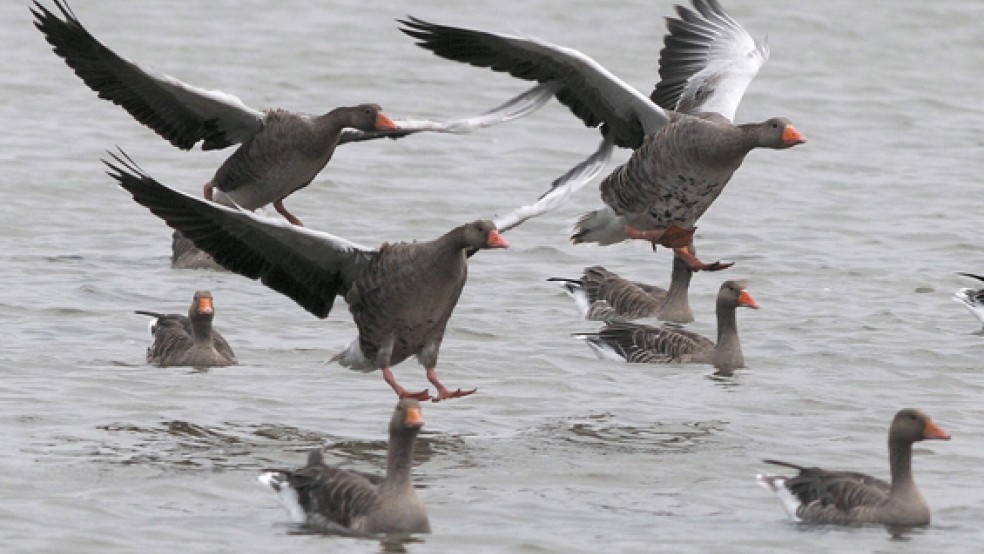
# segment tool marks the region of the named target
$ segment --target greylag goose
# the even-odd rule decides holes
[[[667,18],[668,30],[660,56],[660,81],[648,99],[581,52],[540,40],[435,24],[412,17],[401,21],[403,32],[440,57],[508,73],[517,78],[559,85],[555,96],[589,127],[600,126],[604,141],[594,156],[607,159],[613,145],[634,149],[631,158],[602,181],[600,188],[604,207],[581,217],[572,238],[574,243],[595,242],[605,246],[634,237],[673,248],[695,269],[722,269],[732,264],[706,264],[684,250],[692,238],[696,222],[716,199],[751,149],[759,148],[785,149],[806,141],[786,118],[773,118],[760,123],[736,125],[732,122],[742,95],[769,55],[767,44],[756,44],[746,30],[726,13],[715,0],[694,0],[695,11],[678,5],[679,18]],[[571,184],[559,179],[544,196],[570,196]]]
[[[758,474],[757,482],[778,496],[789,516],[798,521],[831,524],[882,524],[896,526],[921,526],[930,523],[930,509],[914,483],[911,470],[912,446],[914,442],[931,439],[950,440],[950,435],[934,423],[926,413],[915,409],[903,409],[896,413],[889,430],[888,439],[891,483],[861,473],[845,471],[832,471],[773,460],[764,462],[798,470],[798,475],[791,477]]]
[[[435,367],[445,328],[467,279],[467,256],[480,249],[509,247],[492,222],[481,220],[462,225],[431,241],[385,244],[376,250],[324,233],[195,198],[158,183],[130,160],[113,154],[118,166],[106,161],[111,176],[141,204],[208,253],[224,268],[252,279],[260,279],[263,284],[287,296],[318,318],[327,318],[337,295],[344,296],[360,334],[347,348],[332,359],[349,368],[366,372],[381,369],[384,379],[400,397],[431,398],[427,390],[410,393],[397,383],[389,367],[415,355],[427,371],[427,379],[438,389],[434,401],[469,395],[476,390],[448,390],[438,379]]]
[[[150,327],[153,343],[147,350],[146,359],[148,363],[163,367],[180,366],[203,367],[218,367],[238,364],[235,354],[228,343],[220,333],[211,326],[214,315],[213,297],[209,291],[196,291],[187,315],[167,314],[139,310],[134,313],[155,318]]]
[[[55,51],[85,83],[101,97],[123,107],[129,114],[178,148],[189,150],[201,141],[203,150],[219,149],[241,144],[220,167],[204,188],[205,198],[251,210],[272,203],[277,211],[293,224],[301,225],[301,221],[285,208],[283,202],[288,195],[308,185],[330,160],[337,144],[383,137],[397,138],[417,131],[465,132],[518,117],[549,99],[552,91],[547,87],[538,87],[481,116],[442,123],[427,121],[393,122],[374,104],[340,107],[316,116],[279,109],[260,111],[249,107],[234,95],[194,87],[169,76],[146,70],[114,53],[89,33],[63,0],[54,0],[64,19],[60,18],[36,1],[32,9],[36,25]]]
[[[969,288],[961,288],[954,293],[953,299],[966,307],[981,323],[984,328],[984,288],[977,289]],[[984,282],[984,277],[978,275],[967,273],[958,273],[961,275],[979,280]]]
[[[576,334],[578,338],[584,339],[600,358],[620,359],[632,363],[694,363],[711,364],[717,369],[726,371],[744,367],[745,365],[736,323],[736,309],[740,307],[759,308],[747,290],[744,282],[729,280],[721,285],[716,302],[717,324],[717,343],[697,333],[675,326],[665,326],[661,327],[624,322],[610,322],[600,332]]]
[[[688,291],[693,272],[682,258],[675,255],[669,289],[625,279],[601,266],[586,267],[580,279],[551,278],[547,281],[561,282],[565,291],[570,295],[582,316],[588,320],[599,321],[630,320],[653,317],[677,323],[688,323],[694,320],[688,297]]]
[[[418,401],[413,399],[401,399],[397,405],[389,424],[389,438],[385,476],[381,476],[326,466],[320,450],[310,452],[306,466],[296,470],[268,470],[258,477],[259,481],[274,490],[293,519],[316,527],[362,535],[388,533],[430,533],[430,526],[425,507],[415,492],[411,478],[412,453],[416,438],[424,422]]]

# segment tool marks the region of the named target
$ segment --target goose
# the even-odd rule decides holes
[[[162,367],[182,366],[201,367],[218,367],[236,365],[238,362],[232,349],[222,335],[211,326],[214,314],[213,296],[209,290],[195,291],[187,316],[178,314],[168,314],[139,310],[134,313],[153,317],[150,327],[153,343],[147,348],[146,359],[148,363]]]
[[[778,496],[790,517],[797,521],[830,524],[881,524],[897,526],[922,526],[930,523],[930,510],[916,486],[911,473],[912,444],[924,440],[950,440],[950,435],[934,423],[925,412],[915,409],[903,409],[896,413],[889,429],[888,439],[891,482],[860,473],[849,471],[832,471],[814,467],[807,467],[775,460],[765,460],[765,462],[799,471],[794,477],[759,474],[756,478],[758,483]]]
[[[266,286],[285,295],[319,318],[327,317],[338,294],[344,297],[358,329],[358,337],[331,360],[351,369],[366,372],[381,370],[384,379],[398,396],[437,401],[471,395],[476,389],[451,391],[438,380],[436,364],[446,326],[466,282],[468,257],[481,249],[497,249],[509,246],[492,221],[480,220],[458,226],[432,241],[385,243],[376,250],[327,234],[190,196],[157,182],[122,152],[112,155],[114,162],[104,161],[109,168],[109,175],[139,203],[191,240],[225,269],[262,282]],[[427,389],[411,393],[398,384],[390,368],[413,355],[425,367],[428,380],[437,388],[437,396],[431,397]]]
[[[984,288],[977,289],[969,288],[961,288],[954,293],[953,299],[966,307],[981,323],[984,328]],[[979,280],[984,282],[984,277],[969,273],[958,273],[961,275]]]
[[[249,107],[236,96],[216,90],[207,90],[187,84],[175,78],[146,69],[119,56],[89,33],[64,0],[54,0],[62,18],[35,0],[32,10],[36,25],[56,53],[99,96],[122,107],[134,118],[180,149],[189,150],[201,141],[203,150],[222,149],[238,144],[238,148],[226,159],[204,187],[204,197],[250,210],[272,203],[277,212],[293,224],[301,225],[301,220],[284,207],[284,198],[309,184],[330,160],[337,145],[385,137],[396,138],[422,131],[462,133],[519,117],[547,101],[551,95],[551,87],[536,87],[483,115],[444,123],[422,120],[395,122],[383,113],[379,105],[370,103],[335,108],[322,115],[311,115],[279,108],[262,111]]]
[[[318,448],[310,452],[305,466],[296,470],[267,470],[258,477],[259,481],[274,491],[295,522],[308,524],[315,527],[362,535],[390,533],[431,533],[425,506],[416,494],[411,477],[412,454],[417,435],[424,424],[418,400],[406,398],[399,401],[390,420],[386,470],[385,476],[346,470],[325,465],[322,453]]]
[[[547,280],[561,283],[565,291],[571,296],[583,318],[594,321],[629,320],[652,317],[676,323],[689,323],[695,319],[689,303],[688,291],[693,272],[680,257],[675,255],[669,289],[626,279],[598,265],[585,268],[581,277],[577,279],[559,278],[555,277]]]
[[[721,285],[716,302],[717,324],[717,343],[697,333],[675,326],[656,326],[624,322],[610,322],[598,333],[579,333],[574,336],[584,340],[600,358],[622,360],[632,363],[691,363],[712,364],[715,368],[725,371],[746,367],[737,330],[736,311],[738,307],[758,308],[759,306],[749,293],[744,281],[728,280]]]
[[[660,56],[660,81],[649,98],[635,90],[591,58],[574,49],[536,39],[436,24],[412,17],[400,21],[401,31],[417,41],[417,45],[443,58],[500,71],[521,79],[558,85],[556,97],[589,127],[600,127],[604,139],[592,158],[609,159],[614,146],[634,149],[630,159],[601,181],[600,188],[604,206],[579,218],[572,242],[610,245],[629,239],[642,239],[674,249],[693,269],[716,270],[730,267],[731,263],[705,263],[685,250],[694,235],[694,225],[723,190],[748,153],[755,148],[786,149],[807,141],[788,119],[777,117],[758,123],[734,125],[733,119],[742,95],[768,57],[768,45],[755,42],[745,29],[727,14],[716,0],[693,0],[694,10],[677,5],[678,18],[667,18],[668,30]],[[572,187],[581,187],[586,180],[557,180],[544,196],[570,197]]]

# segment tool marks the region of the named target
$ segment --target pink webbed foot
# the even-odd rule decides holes
[[[212,182],[209,182],[204,185],[204,189],[203,193],[206,200],[213,201],[214,186]]]
[[[451,391],[444,386],[438,379],[435,368],[429,368],[427,371],[427,379],[436,387],[438,392],[437,396],[432,398],[433,402],[454,398],[458,398],[470,395],[476,392],[477,389],[466,390],[458,389],[454,391]]]
[[[429,389],[425,389],[417,392],[411,392],[404,390],[398,391],[398,395],[400,399],[407,398],[411,398],[415,399],[419,401],[424,401],[428,400],[432,398],[429,393]],[[437,401],[436,399],[433,401]]]
[[[675,254],[683,260],[691,270],[695,272],[700,271],[719,271],[729,268],[734,265],[734,262],[724,262],[718,261],[708,264],[700,260],[697,256],[693,254],[686,248],[674,248]]]
[[[454,398],[458,398],[470,395],[476,392],[478,388],[467,390],[458,389],[454,391],[451,391],[444,387],[440,387],[438,390],[438,396],[431,398],[432,402],[440,402],[438,401]]]

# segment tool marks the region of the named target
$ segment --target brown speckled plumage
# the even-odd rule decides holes
[[[912,446],[914,442],[930,439],[949,440],[950,436],[932,422],[929,416],[920,410],[904,409],[896,413],[889,430],[888,439],[891,483],[858,472],[825,470],[817,467],[806,467],[774,460],[765,460],[769,463],[797,470],[798,474],[792,477],[759,475],[757,479],[763,486],[779,495],[791,516],[804,521],[831,524],[850,524],[873,523],[900,526],[920,526],[930,523],[930,510],[915,484],[911,470]]]
[[[720,370],[731,370],[745,366],[736,324],[736,309],[741,306],[757,307],[741,281],[726,281],[720,288],[716,303],[717,321],[717,343],[695,332],[676,326],[665,326],[660,327],[626,322],[610,322],[599,332],[576,335],[587,341],[599,353],[610,352],[632,363],[708,363]]]
[[[326,466],[320,450],[311,451],[306,467],[295,470],[270,470],[259,477],[260,481],[282,494],[287,486],[296,493],[296,500],[305,514],[308,523],[314,526],[360,534],[395,533],[430,533],[430,527],[425,506],[415,492],[411,478],[411,468],[414,443],[422,424],[419,402],[413,399],[403,399],[398,404],[390,421],[386,475],[382,476]],[[294,502],[293,497],[284,502]]]
[[[135,313],[156,318],[152,325],[153,343],[147,349],[146,358],[148,363],[164,367],[176,366],[211,367],[234,365],[238,363],[233,351],[222,335],[211,326],[214,315],[211,292],[207,291],[196,291],[187,316],[178,314],[165,314],[147,311],[136,311]]]

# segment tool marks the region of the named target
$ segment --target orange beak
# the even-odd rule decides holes
[[[492,229],[489,234],[487,244],[486,246],[490,248],[508,248],[509,244],[496,229]]]
[[[199,298],[198,305],[198,312],[204,314],[213,314],[213,308],[212,299],[207,297]]]
[[[405,416],[404,424],[409,427],[421,427],[424,423],[420,409],[416,406],[412,406],[407,408]]]
[[[376,120],[376,130],[395,130],[399,128],[392,120],[382,113],[378,113]]]
[[[806,138],[793,127],[793,125],[789,124],[783,129],[782,141],[785,146],[789,147],[804,143],[806,142]]]
[[[742,289],[738,298],[738,302],[739,306],[743,307],[747,307],[755,309],[759,309],[759,306],[754,299],[747,290]]]
[[[925,425],[923,439],[933,439],[948,440],[951,438],[948,433],[931,421],[927,421]]]

